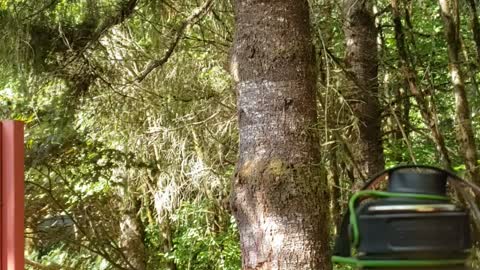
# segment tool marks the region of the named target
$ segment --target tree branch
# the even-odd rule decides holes
[[[153,60],[147,64],[146,68],[144,69],[136,80],[139,82],[143,81],[153,70],[164,65],[169,59],[173,54],[188,27],[201,19],[205,15],[212,5],[214,0],[208,0],[200,7],[195,9],[190,15],[179,27],[176,33],[175,38],[168,48],[164,56],[160,59]]]
[[[116,15],[109,18],[103,22],[95,33],[93,37],[92,41],[95,41],[99,39],[101,35],[105,32],[110,28],[116,25],[120,24],[130,17],[133,13],[135,8],[138,3],[138,0],[129,0],[124,3]]]
[[[43,7],[32,14],[29,15],[23,19],[24,21],[29,20],[35,17],[41,13],[57,4],[60,1],[58,0],[52,0],[52,1],[44,6]]]
[[[71,270],[72,268],[55,264],[49,265],[44,265],[34,261],[30,260],[27,258],[25,258],[25,264],[30,266],[34,268],[32,269],[43,270],[60,270],[62,269],[67,270]]]
[[[375,16],[376,18],[381,16],[386,13],[391,11],[392,10],[392,6],[390,4],[388,5],[381,10],[374,14],[374,18]]]

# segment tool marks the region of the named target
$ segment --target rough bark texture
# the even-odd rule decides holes
[[[464,158],[469,178],[475,181],[480,181],[479,177],[479,172],[477,162],[478,159],[476,149],[474,136],[470,116],[470,111],[464,81],[463,73],[461,69],[461,62],[460,55],[461,45],[459,29],[458,3],[454,0],[451,2],[448,0],[439,0],[444,25],[444,29],[448,47],[449,65],[451,78],[454,88],[456,119],[456,125],[457,129],[456,136],[461,148],[461,152]]]
[[[358,135],[354,143],[354,155],[361,171],[359,177],[366,178],[384,169],[384,164],[383,149],[381,139],[381,126],[380,107],[378,97],[378,62],[377,31],[373,14],[372,9],[367,0],[344,0],[343,5],[344,14],[345,18],[344,29],[346,40],[346,67],[351,76],[355,78],[348,86],[347,93],[354,113],[358,120]]]
[[[332,184],[331,185],[331,198],[332,206],[331,213],[333,225],[336,228],[341,220],[343,211],[343,206],[341,185],[340,178],[340,167],[338,163],[339,162],[336,151],[333,146],[332,148],[331,146],[330,151],[331,158],[330,163],[329,170],[331,174],[330,176]]]
[[[478,18],[477,9],[476,3],[475,0],[467,0],[470,12],[470,18],[471,16],[470,22],[472,30],[474,40],[476,47],[476,57],[477,65],[480,65],[480,23]]]
[[[328,186],[322,175],[318,137],[314,127],[317,121],[315,85],[315,61],[309,25],[309,8],[306,0],[281,0],[277,1],[255,0],[235,0],[234,5],[236,16],[236,30],[231,67],[238,94],[238,107],[240,138],[240,155],[234,180],[231,205],[239,228],[244,269],[331,269],[328,253]]]
[[[140,202],[133,203],[133,200],[127,200],[124,212],[123,219],[120,225],[121,233],[121,238],[120,240],[123,251],[123,253],[128,261],[129,262],[128,269],[135,270],[145,270],[147,261],[146,257],[143,234],[144,230],[143,225],[138,214],[140,207]]]
[[[417,83],[417,75],[412,65],[407,52],[407,47],[400,13],[397,0],[392,0],[391,2],[395,34],[396,46],[399,54],[400,64],[400,68],[410,91],[414,97],[419,107],[422,118],[431,131],[432,139],[434,142],[441,161],[444,167],[451,170],[451,160],[450,160],[443,135],[440,130],[438,123],[438,118],[435,110],[429,107],[428,103],[423,94],[420,90]]]

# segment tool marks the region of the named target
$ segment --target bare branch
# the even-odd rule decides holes
[[[62,270],[60,269],[68,270],[72,270],[72,268],[55,264],[48,265],[44,265],[40,263],[30,260],[27,258],[25,258],[25,264],[32,267],[33,269],[42,270]]]
[[[44,6],[40,9],[23,19],[25,20],[29,20],[35,17],[41,13],[57,4],[60,1],[58,0],[52,0],[52,1]]]
[[[185,32],[188,27],[189,26],[195,23],[203,17],[208,11],[212,5],[214,0],[207,0],[202,6],[194,10],[190,15],[179,27],[176,34],[175,38],[168,48],[165,54],[161,59],[157,59],[152,61],[148,63],[145,69],[144,69],[136,80],[139,82],[143,81],[153,70],[164,65],[169,59],[173,54],[177,46],[184,35]]]

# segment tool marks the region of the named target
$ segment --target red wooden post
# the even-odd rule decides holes
[[[24,136],[23,123],[16,121],[1,121],[1,180],[1,215],[1,270],[24,270]]]

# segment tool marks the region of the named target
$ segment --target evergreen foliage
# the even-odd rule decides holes
[[[29,269],[239,269],[241,264],[239,238],[229,205],[230,184],[238,154],[238,137],[235,89],[229,73],[230,50],[234,31],[234,16],[231,1],[151,0],[0,0],[0,117],[26,121],[26,228]],[[319,74],[317,87],[320,107],[316,129],[321,139],[322,159],[332,191],[332,235],[339,212],[345,209],[347,199],[359,181],[355,176],[356,159],[351,150],[357,142],[353,139],[361,124],[352,112],[352,101],[344,90],[351,77],[344,67],[345,38],[342,29],[343,17],[341,7],[335,0],[309,0]],[[373,0],[379,47],[379,97],[382,113],[382,136],[386,167],[407,163],[442,165],[429,125],[422,119],[421,109],[405,82],[400,64],[390,0]],[[455,101],[449,71],[449,60],[439,5],[434,1],[399,1],[409,60],[416,71],[418,86],[430,109],[436,112],[453,168],[460,173],[465,173],[464,161],[456,139]],[[478,145],[478,130],[480,126],[479,65],[469,8],[465,1],[459,3],[462,63],[473,126]],[[64,217],[73,223],[74,232],[60,225],[60,237],[54,237],[40,225],[47,219]]]

